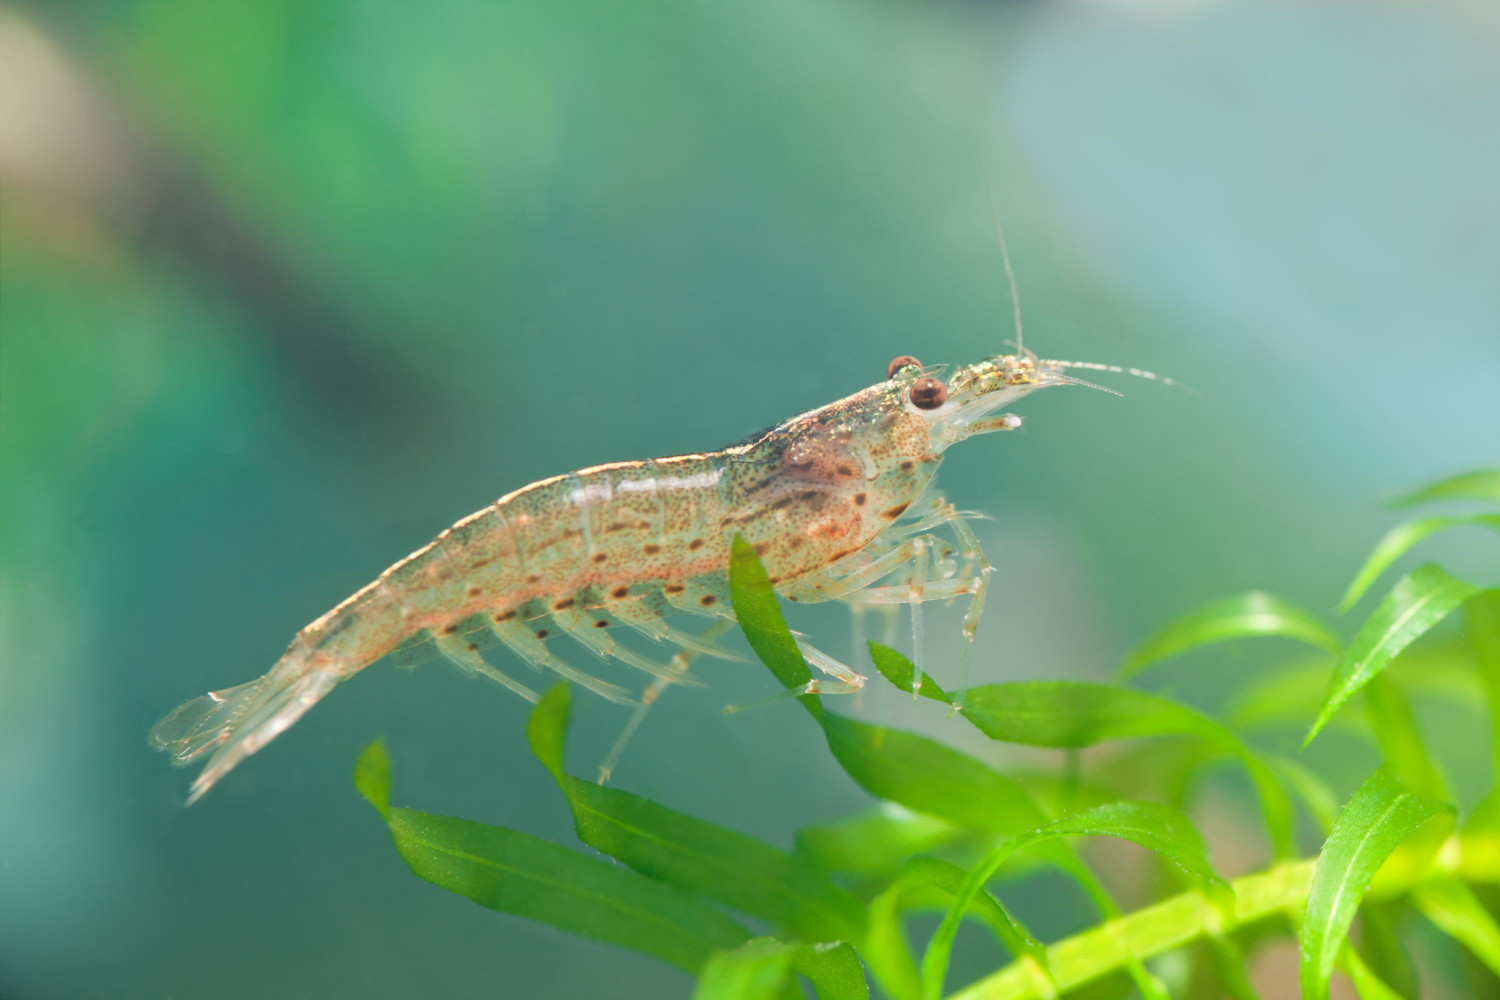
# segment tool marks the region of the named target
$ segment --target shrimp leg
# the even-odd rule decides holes
[[[644,691],[640,702],[599,767],[598,783],[603,784],[607,782],[619,760],[626,745],[640,725],[651,707],[675,680],[656,676]],[[671,660],[678,674],[686,675],[695,656],[701,653],[711,655],[705,651],[723,652],[712,646],[712,642],[734,625],[730,619],[721,619],[708,627],[699,637],[683,634],[692,641],[692,645],[684,644]]]
[[[436,639],[436,647],[446,658],[462,671],[470,676],[481,675],[499,683],[534,704],[541,699],[538,693],[487,662],[480,653],[478,645],[457,634],[443,634]]]
[[[569,610],[552,612],[552,620],[561,630],[602,659],[612,658],[669,683],[684,683],[696,686],[702,686],[697,681],[684,676],[679,668],[652,661],[615,641],[605,630],[609,625],[606,619],[595,619],[590,613]]]
[[[809,694],[846,694],[855,693],[863,689],[866,677],[818,649],[799,636],[795,640],[807,662],[829,676],[832,680],[813,679],[797,687],[787,688],[767,697],[746,704],[726,706],[723,712],[727,714],[764,707]]]
[[[495,630],[501,641],[523,660],[539,668],[549,669],[611,701],[628,704],[635,703],[628,691],[619,686],[599,679],[570,665],[550,652],[543,641],[525,626],[512,622],[497,626]]]
[[[957,538],[964,563],[976,568],[975,575],[931,583],[918,587],[911,584],[879,587],[869,586],[839,597],[849,603],[865,605],[912,604],[914,613],[920,606],[919,602],[969,596],[970,602],[962,623],[962,639],[959,650],[959,683],[954,696],[955,711],[962,707],[972,664],[972,647],[984,606],[989,580],[994,568],[984,554],[977,537],[960,512],[948,506],[944,512],[945,522]]]

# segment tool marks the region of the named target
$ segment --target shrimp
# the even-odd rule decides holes
[[[713,642],[734,621],[727,579],[732,542],[740,534],[758,553],[778,594],[791,602],[839,601],[856,608],[907,604],[912,609],[914,658],[920,668],[924,602],[967,599],[960,648],[961,685],[965,684],[991,569],[966,518],[931,487],[948,448],[962,440],[1021,426],[1007,407],[1040,388],[1090,384],[1065,373],[1072,368],[1115,367],[1044,359],[1019,348],[960,368],[950,378],[906,355],[889,363],[884,380],[718,451],[595,466],[527,485],[465,518],[300,631],[272,669],[258,680],[204,695],[179,707],[154,727],[149,741],[180,765],[211,755],[191,786],[189,804],[287,728],[343,681],[391,653],[401,662],[439,654],[465,673],[487,678],[534,702],[538,693],[482,655],[502,645],[526,665],[560,676],[612,701],[638,705],[626,735],[665,686],[695,683],[686,668],[693,655],[740,659]],[[553,641],[565,637],[603,660],[614,660],[651,678],[643,696],[597,672],[573,666],[555,651]],[[800,638],[802,652],[821,677],[793,694],[857,692],[866,678]],[[619,629],[631,629],[676,652],[656,661],[615,640]],[[666,621],[678,612],[721,620],[699,637]],[[938,529],[947,529],[955,544],[939,539]]]

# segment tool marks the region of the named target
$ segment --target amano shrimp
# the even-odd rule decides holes
[[[692,682],[687,661],[698,654],[739,660],[713,643],[734,620],[727,581],[731,543],[737,533],[756,549],[780,597],[793,602],[841,601],[856,608],[907,604],[912,610],[914,657],[921,667],[923,602],[966,599],[960,648],[961,691],[992,568],[965,516],[932,487],[948,448],[969,438],[1019,428],[1022,419],[1006,409],[1033,391],[1058,385],[1092,385],[1065,372],[1076,367],[1149,374],[1090,363],[1042,360],[1022,348],[956,369],[950,377],[905,355],[891,362],[882,381],[718,451],[595,466],[529,484],[465,518],[298,632],[282,657],[262,678],[196,698],[155,725],[149,740],[182,765],[210,755],[191,787],[190,803],[291,725],[339,684],[391,653],[400,663],[440,654],[464,673],[486,677],[535,702],[537,691],[485,657],[500,645],[529,666],[560,676],[610,700],[639,705],[626,733],[665,686]],[[802,690],[832,694],[857,691],[865,676],[799,638],[802,652],[820,676]],[[620,678],[572,665],[555,647],[563,639],[651,678],[643,694],[633,694]],[[641,634],[674,652],[654,660],[617,641],[622,628]],[[666,619],[681,614],[719,619],[698,636]]]

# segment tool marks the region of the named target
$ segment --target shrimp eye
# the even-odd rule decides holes
[[[914,366],[920,369],[921,365],[919,360],[911,356],[898,356],[892,360],[888,366],[887,373],[887,378],[889,379],[894,377],[898,371],[907,366]]]
[[[920,409],[931,410],[940,407],[945,403],[948,393],[943,383],[934,378],[923,378],[913,383],[909,391],[909,396],[913,405]]]

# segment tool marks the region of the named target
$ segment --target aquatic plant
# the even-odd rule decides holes
[[[929,738],[836,714],[814,694],[798,699],[843,770],[881,804],[845,821],[805,828],[790,852],[624,791],[575,777],[564,766],[571,692],[560,684],[538,703],[527,726],[530,749],[556,780],[581,842],[617,864],[510,829],[391,806],[388,750],[377,740],[357,761],[355,785],[386,821],[399,854],[418,876],[486,906],[662,959],[698,976],[694,998],[732,1000],[805,996],[804,979],[821,1000],[867,998],[871,986],[898,1000],[1046,998],[1113,984],[1152,1000],[1171,995],[1256,997],[1246,957],[1267,940],[1297,939],[1302,996],[1322,1000],[1339,969],[1366,1000],[1404,995],[1418,984],[1403,940],[1419,918],[1464,946],[1483,975],[1500,975],[1500,922],[1482,897],[1500,881],[1500,787],[1462,809],[1414,718],[1411,696],[1463,684],[1496,731],[1491,754],[1500,775],[1500,589],[1480,589],[1428,563],[1399,579],[1347,640],[1312,614],[1268,593],[1254,592],[1217,600],[1168,624],[1124,662],[1115,685],[1061,680],[992,684],[971,689],[951,724],[973,726],[992,740],[1063,750],[1056,773],[1007,773]],[[1248,684],[1224,720],[1124,682],[1166,659],[1204,646],[1265,636],[1294,640],[1322,655]],[[1188,809],[1202,769],[1226,761],[1243,771],[1257,797],[1270,862],[1260,870],[1228,880],[1217,872]],[[1465,526],[1500,531],[1500,469],[1444,479],[1396,501],[1401,507],[1459,498],[1484,505],[1481,512],[1416,518],[1391,529],[1356,575],[1341,605],[1352,608],[1399,557],[1435,533]],[[739,540],[730,573],[734,609],[754,652],[784,686],[797,688],[811,678],[759,559]],[[1098,912],[1095,925],[1051,943],[1040,942],[990,885],[1044,867],[1077,882]],[[1254,736],[1286,724],[1308,725],[1304,747],[1332,724],[1374,744],[1384,761],[1340,805],[1327,776],[1257,743]],[[1125,913],[1075,843],[1096,836],[1132,842],[1160,859],[1157,901]],[[960,924],[969,919],[988,929],[1010,957],[1010,963],[950,993],[948,971]],[[1460,609],[1468,621],[1463,642],[1438,643],[1425,660],[1403,651]],[[897,689],[913,690],[913,665],[895,649],[871,643],[875,667]],[[1081,747],[1158,738],[1155,753],[1120,761],[1079,757]],[[1161,802],[1117,798],[1122,774],[1152,767]],[[909,941],[910,917],[925,911],[943,915],[918,955]],[[928,676],[919,696],[946,703],[949,696]],[[1366,715],[1340,710],[1357,694]],[[1349,939],[1356,917],[1362,921],[1357,948]]]

